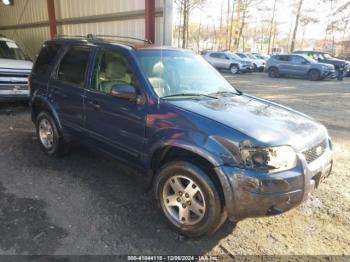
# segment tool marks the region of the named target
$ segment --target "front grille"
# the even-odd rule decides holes
[[[29,82],[26,80],[22,80],[10,81],[6,81],[0,80],[0,85],[2,84],[6,85],[4,84],[9,85],[15,85],[22,84],[26,84]]]
[[[21,73],[23,72],[15,73],[17,72],[10,73],[6,73],[2,72],[1,74],[0,72],[0,77],[20,77],[27,78],[29,75],[29,73]]]
[[[7,86],[27,85],[28,81],[29,72],[21,71],[9,71],[3,72],[5,71],[0,71],[0,86],[6,85]]]
[[[306,150],[302,152],[308,164],[314,161],[320,157],[325,151],[327,147],[327,141],[325,138],[323,141],[309,149]]]

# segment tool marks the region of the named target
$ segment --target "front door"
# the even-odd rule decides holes
[[[73,131],[81,131],[84,125],[84,98],[86,79],[87,70],[90,57],[91,49],[90,47],[72,46],[65,54],[61,60],[56,72],[50,81],[51,91],[51,96],[61,122],[63,126],[72,130]]]
[[[130,160],[139,161],[142,155],[145,141],[145,117],[144,106],[128,100],[118,98],[111,96],[111,90],[113,85],[120,84],[133,85],[136,89],[139,95],[142,95],[141,87],[136,83],[138,82],[128,61],[125,53],[104,49],[100,49],[96,56],[94,70],[91,85],[86,94],[86,130],[90,137],[101,144],[107,150],[112,152],[115,156]]]
[[[294,55],[293,57],[292,55],[293,73],[294,75],[299,76],[305,76],[307,73],[309,69],[310,63],[304,58],[303,57]]]

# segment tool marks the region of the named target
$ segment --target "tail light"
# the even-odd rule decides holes
[[[32,76],[31,73],[28,77],[28,84],[29,94],[32,95],[32,89],[31,84],[32,80]]]

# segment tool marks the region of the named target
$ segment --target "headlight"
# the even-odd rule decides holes
[[[280,147],[262,148],[247,148],[241,150],[241,155],[243,163],[246,167],[250,168],[263,170],[267,172],[276,173],[274,172],[279,172],[291,169],[295,167],[297,162],[297,157],[295,151],[289,146],[278,146]]]

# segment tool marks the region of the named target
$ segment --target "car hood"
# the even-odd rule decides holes
[[[342,65],[347,63],[346,60],[336,59],[338,58],[334,58],[328,59],[328,58],[324,60],[323,59],[323,63],[330,63],[338,65]]]
[[[33,64],[31,61],[20,60],[10,59],[0,59],[0,69],[14,69],[19,70],[17,69],[29,70],[29,72],[32,68]]]
[[[335,68],[334,65],[327,63],[315,63],[320,66],[325,66],[330,69],[334,69]]]
[[[327,132],[324,126],[305,115],[283,106],[258,98],[243,94],[229,97],[221,97],[218,99],[209,99],[173,100],[169,102],[176,106],[213,120],[232,128],[250,137],[263,144],[272,146],[283,145],[290,145],[297,151],[304,149],[307,145],[323,139],[327,136]]]

